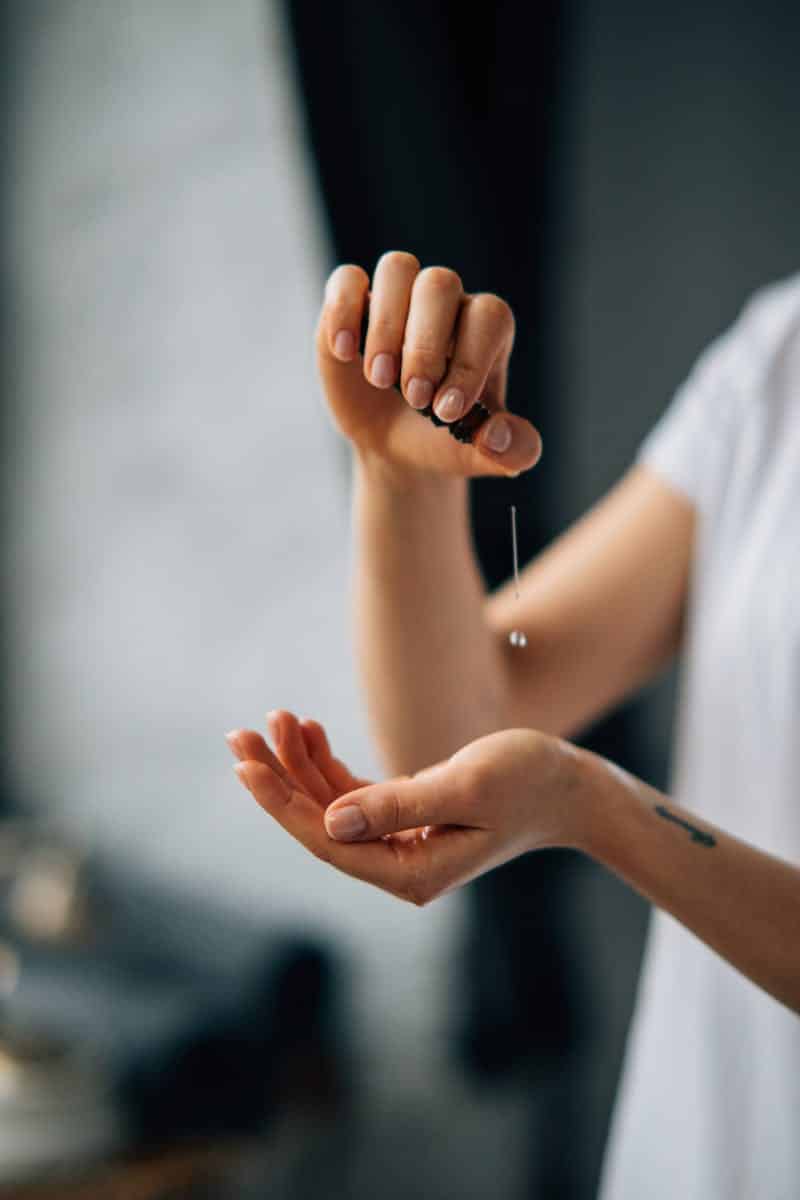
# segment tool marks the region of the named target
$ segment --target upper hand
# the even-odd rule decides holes
[[[391,251],[380,258],[372,278],[358,265],[341,265],[329,277],[317,332],[318,361],[329,405],[339,428],[363,455],[375,455],[392,466],[462,476],[516,474],[534,465],[542,451],[540,435],[529,422],[504,410],[508,367],[514,339],[514,317],[507,303],[494,294],[466,294],[457,272],[438,266],[423,269],[412,254]],[[498,415],[485,422],[471,445],[463,445],[414,411],[432,402],[434,406],[453,389],[462,397],[461,409],[441,416],[449,423],[459,419],[477,402]],[[363,357],[359,354],[360,331],[367,300],[369,304],[369,323]],[[509,444],[493,449],[492,438],[507,438]]]
[[[228,738],[239,761],[237,773],[261,806],[318,858],[419,906],[527,850],[549,846],[581,846],[587,818],[580,785],[580,752],[559,739],[528,730],[510,730],[482,737],[448,759],[414,775],[375,784],[356,778],[331,752],[322,726],[281,711],[269,716],[276,755],[256,731],[238,731]],[[363,817],[363,831],[340,837],[335,826],[354,811]]]

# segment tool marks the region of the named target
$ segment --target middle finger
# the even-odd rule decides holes
[[[455,271],[442,267],[427,267],[419,273],[414,282],[403,347],[401,392],[413,408],[422,409],[431,403],[437,387],[447,371],[448,353],[451,347],[464,295],[462,281]]]
[[[293,714],[283,710],[274,710],[268,714],[268,727],[274,742],[278,757],[286,770],[302,789],[325,807],[335,798],[333,790],[323,774],[310,757],[297,719]]]

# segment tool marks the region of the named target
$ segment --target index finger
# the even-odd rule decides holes
[[[354,360],[359,350],[360,328],[369,286],[369,277],[362,267],[352,264],[344,264],[334,269],[326,284],[322,320],[325,332],[325,344],[329,354],[340,363],[347,363]]]
[[[235,756],[241,761],[252,760],[261,762],[268,766],[285,782],[293,784],[288,773],[280,761],[267,744],[261,734],[253,730],[245,729],[238,729],[226,734],[226,739]]]

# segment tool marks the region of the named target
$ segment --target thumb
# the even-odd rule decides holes
[[[400,778],[358,789],[339,798],[326,809],[324,821],[329,836],[339,841],[370,841],[387,834],[429,825],[463,823],[464,797],[455,784],[455,773],[443,764],[428,769],[413,778]]]

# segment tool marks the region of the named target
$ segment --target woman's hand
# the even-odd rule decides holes
[[[563,740],[528,730],[511,730],[488,735],[464,747],[447,760],[413,775],[374,784],[356,777],[331,753],[323,727],[314,721],[300,721],[288,712],[270,713],[269,724],[276,754],[255,731],[236,731],[227,738],[239,761],[235,770],[261,806],[318,858],[419,906],[528,850],[556,846],[582,847],[588,820],[582,790],[581,753]]]
[[[514,319],[508,304],[494,294],[466,294],[457,272],[436,265],[423,270],[413,254],[391,251],[380,258],[371,280],[361,266],[341,265],[328,278],[317,334],[318,362],[328,403],[339,429],[367,460],[377,459],[392,468],[457,476],[516,474],[534,465],[542,451],[539,434],[529,422],[504,410],[508,367],[514,339]],[[432,404],[439,417],[450,425],[464,416],[477,402],[496,415],[484,422],[471,445],[462,444],[416,412]],[[362,322],[368,307],[369,321],[363,356],[359,352]]]

